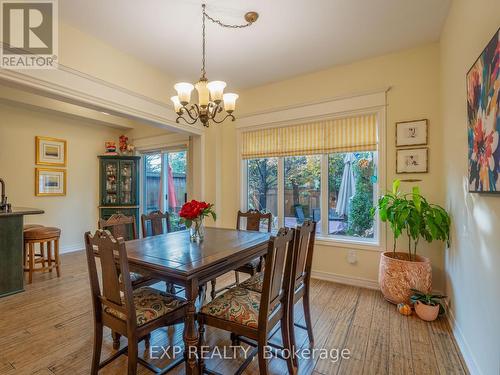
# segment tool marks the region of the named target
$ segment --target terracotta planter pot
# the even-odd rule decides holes
[[[419,301],[417,301],[414,306],[417,316],[423,320],[428,321],[433,321],[438,317],[439,311],[439,305],[435,306],[431,306],[427,305],[424,304]]]
[[[381,256],[379,268],[379,284],[385,299],[394,304],[403,303],[409,304],[412,293],[410,289],[416,289],[425,293],[430,293],[432,285],[432,270],[430,261],[428,258],[417,255],[415,260],[410,261],[408,253],[398,252],[383,252]]]

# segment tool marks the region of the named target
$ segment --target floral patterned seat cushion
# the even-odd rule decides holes
[[[253,328],[258,328],[258,319],[261,294],[244,288],[235,287],[230,289],[225,293],[218,296],[209,303],[202,307],[201,313],[221,319],[233,322]]]
[[[262,272],[253,276],[241,283],[240,284],[239,286],[246,289],[257,292],[261,293],[263,288],[264,273]]]
[[[137,327],[161,317],[183,306],[187,302],[183,299],[149,287],[142,287],[133,291],[134,302],[136,310]],[[126,316],[120,312],[110,307],[105,307],[104,311],[109,314],[126,321]]]

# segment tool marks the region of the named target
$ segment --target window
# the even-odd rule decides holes
[[[247,188],[248,193],[247,208],[267,212],[271,212],[274,218],[277,218],[278,212],[278,199],[277,195],[278,183],[278,158],[262,158],[249,160],[247,164]],[[273,223],[273,227],[277,224],[275,219]]]
[[[161,210],[161,188],[160,183],[162,167],[161,153],[152,153],[144,155],[145,186],[144,187],[144,211],[148,213],[152,211]]]
[[[149,213],[156,210],[167,211],[171,214],[171,229],[174,231],[184,229],[184,225],[180,224],[180,220],[178,213],[186,200],[186,176],[187,162],[186,160],[187,152],[184,150],[181,151],[148,153],[144,155],[144,197],[143,204],[144,212]]]
[[[375,242],[377,238],[375,221],[370,212],[377,196],[377,151],[355,152],[273,158],[246,159],[247,193],[247,209],[255,209],[273,213],[275,227],[283,226],[294,227],[308,218],[317,222],[317,233],[344,240]],[[327,199],[322,201],[321,191],[328,191]],[[278,182],[282,178],[283,186],[280,191]],[[281,216],[278,208],[280,204],[283,208]],[[326,172],[326,178],[322,178],[322,171]],[[323,220],[328,224],[323,226]]]
[[[374,185],[376,181],[375,152],[360,152],[358,153],[336,153],[328,155],[328,234],[361,239],[373,239],[375,235],[375,223],[370,211],[374,204]]]
[[[320,212],[321,200],[321,157],[317,155],[311,155],[309,156],[293,156],[284,158],[284,212],[285,218],[284,222],[286,227],[294,227],[298,224],[301,224],[306,218],[310,218],[318,223],[321,218]],[[319,233],[320,227],[318,224],[317,230]]]

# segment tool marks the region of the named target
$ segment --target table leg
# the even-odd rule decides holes
[[[186,286],[186,298],[188,302],[187,305],[186,317],[184,327],[184,331],[183,335],[186,353],[186,375],[197,375],[200,373],[196,356],[198,340],[198,333],[195,320],[196,309],[195,305],[198,294],[198,284],[197,280],[190,280]]]

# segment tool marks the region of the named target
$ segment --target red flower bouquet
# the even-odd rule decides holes
[[[192,200],[192,201],[185,203],[180,210],[179,215],[181,217],[181,221],[185,223],[186,227],[191,229],[191,239],[194,240],[199,241],[203,239],[204,232],[203,223],[203,219],[208,216],[212,216],[213,219],[216,220],[216,214],[213,208],[214,205],[209,203]]]

